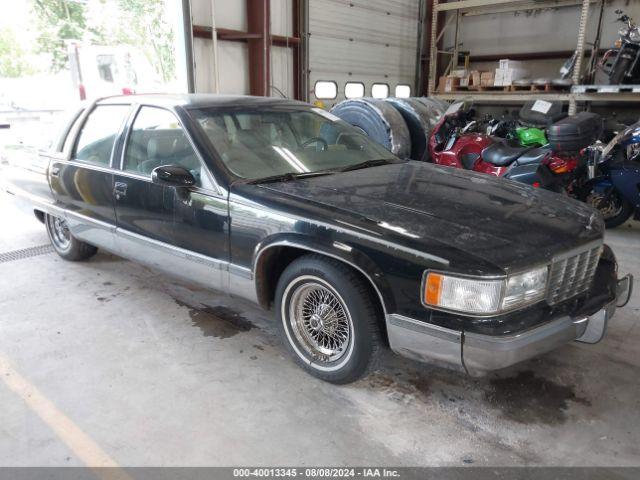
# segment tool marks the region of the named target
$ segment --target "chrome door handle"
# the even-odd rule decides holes
[[[115,182],[114,187],[114,193],[115,197],[119,200],[121,198],[126,196],[127,190],[127,184],[122,182]]]

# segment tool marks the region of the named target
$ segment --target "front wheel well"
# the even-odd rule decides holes
[[[42,223],[44,224],[45,222],[45,213],[42,211],[38,210],[34,210],[34,214],[37,219]]]
[[[383,300],[371,280],[360,270],[344,260],[319,252],[291,246],[276,246],[268,248],[259,258],[255,270],[255,278],[258,301],[263,308],[268,309],[274,304],[277,284],[284,270],[295,260],[306,255],[316,255],[320,257],[324,257],[329,261],[339,262],[354,272],[357,276],[361,278],[369,290],[377,310],[378,317],[381,321],[380,330],[386,343],[388,344],[384,314]]]

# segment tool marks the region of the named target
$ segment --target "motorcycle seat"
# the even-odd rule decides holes
[[[496,166],[508,166],[526,152],[532,149],[531,147],[516,147],[508,145],[506,142],[496,142],[486,147],[482,152],[482,157],[483,161],[490,163]]]
[[[526,152],[517,158],[517,165],[527,165],[532,164],[541,163],[544,158],[550,153],[550,149],[547,147],[537,147],[539,148],[534,148]]]

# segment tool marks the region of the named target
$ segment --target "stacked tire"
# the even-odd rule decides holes
[[[414,97],[410,98],[389,98],[384,100],[371,98],[350,99],[339,103],[332,108],[331,113],[354,126],[399,157],[422,161],[428,161],[428,143],[431,131],[447,108],[447,104],[437,100],[425,97]]]

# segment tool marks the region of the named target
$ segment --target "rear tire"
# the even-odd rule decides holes
[[[380,315],[371,291],[359,275],[341,262],[318,255],[307,255],[296,260],[287,267],[279,279],[276,292],[276,308],[281,335],[296,363],[315,377],[336,384],[346,384],[358,379],[375,367],[381,348]]]
[[[49,214],[45,214],[44,222],[52,245],[59,256],[66,260],[73,261],[80,261],[85,260],[95,255],[98,249],[94,246],[77,239],[71,233],[65,220],[61,218]]]

